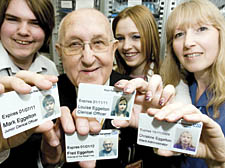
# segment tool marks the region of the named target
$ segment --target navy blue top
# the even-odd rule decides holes
[[[211,107],[208,109],[208,113],[207,114],[206,107],[206,106],[209,101],[209,100],[207,97],[206,91],[204,91],[204,92],[199,99],[198,102],[195,102],[196,98],[197,87],[197,83],[195,81],[193,84],[189,86],[189,89],[192,101],[192,104],[198,108],[202,113],[207,115],[211,118],[213,118],[213,107]],[[209,168],[204,160],[204,159],[193,158],[188,156],[184,163],[183,162],[181,168]],[[224,103],[220,106],[219,111],[220,115],[218,118],[214,119],[221,127],[224,134],[225,134],[225,103]]]
[[[187,148],[183,149],[182,145],[178,143],[176,145],[175,143],[173,147],[176,148],[186,150],[193,151],[194,153],[195,149],[196,148],[188,146]]]

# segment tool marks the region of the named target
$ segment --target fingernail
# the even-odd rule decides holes
[[[164,105],[165,101],[164,97],[163,99],[162,97],[159,102],[159,105],[162,106]]]
[[[21,88],[30,88],[30,85],[27,84],[23,82],[20,82],[19,85]]]
[[[47,85],[53,85],[51,84],[53,83],[48,80],[44,80],[43,79],[42,84]]]
[[[59,141],[57,140],[53,140],[51,143],[52,146],[55,147],[59,145]]]
[[[146,95],[145,100],[150,101],[152,100],[152,93],[150,92],[149,91]]]

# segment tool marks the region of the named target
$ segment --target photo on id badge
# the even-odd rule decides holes
[[[50,118],[54,118],[55,115],[59,113],[59,109],[58,111],[59,108],[57,108],[57,105],[53,96],[49,94],[45,94],[47,95],[44,95],[40,97],[41,101],[39,102],[41,102],[42,112],[42,118],[45,119]]]
[[[196,137],[197,133],[195,130],[185,129],[177,128],[175,135],[174,143],[173,148],[178,149],[189,151],[195,152],[196,148],[197,138],[196,140],[197,136]]]
[[[113,99],[111,115],[112,116],[126,118],[128,118],[129,120],[130,114],[130,102],[129,104],[130,97],[128,97],[124,95],[120,96],[114,96]]]
[[[108,157],[112,158],[117,156],[117,151],[118,147],[117,144],[117,140],[118,139],[109,137],[106,137],[99,139],[99,157]]]

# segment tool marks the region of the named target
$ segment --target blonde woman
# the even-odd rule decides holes
[[[175,143],[173,147],[176,148],[185,150],[194,151],[195,151],[195,148],[192,144],[192,134],[188,131],[183,131],[180,135],[178,140],[176,144]]]
[[[210,118],[217,122],[218,127],[222,130],[223,134],[225,133],[225,87],[224,89],[225,79],[224,77],[225,73],[225,19],[216,6],[208,0],[189,0],[177,6],[168,18],[166,29],[167,41],[167,54],[164,62],[161,68],[161,75],[165,82],[177,86],[181,79],[188,84],[193,106],[192,105],[185,107],[180,105],[180,109],[187,112],[194,111],[201,113],[202,118],[208,118],[207,120],[211,121]],[[215,132],[214,128],[203,126],[203,133],[200,139],[200,144],[205,146],[200,148],[196,156],[194,157],[204,157],[203,153],[211,155],[214,154],[223,153],[224,149],[214,147],[212,150],[214,136],[221,131]],[[195,168],[206,168],[207,166],[205,160],[190,157],[186,157],[185,161],[182,165],[182,168],[186,168],[190,167]],[[222,160],[218,157],[213,157],[215,160],[224,161],[224,156]],[[213,136],[207,136],[210,130]],[[174,107],[172,111],[176,111]]]

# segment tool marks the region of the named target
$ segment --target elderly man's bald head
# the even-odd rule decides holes
[[[100,12],[95,9],[89,9],[80,9],[72,12],[65,17],[61,23],[59,31],[59,40],[56,46],[57,51],[62,61],[64,69],[68,77],[73,84],[77,86],[82,83],[105,84],[108,80],[112,71],[115,52],[118,46],[118,41],[113,39],[113,35],[110,24],[107,18]]]
[[[104,14],[97,10],[93,8],[81,8],[83,9],[79,9],[68,14],[64,17],[60,24],[58,34],[58,41],[59,43],[63,43],[63,40],[65,36],[66,30],[65,32],[66,28],[68,31],[68,26],[75,23],[78,24],[82,22],[85,23],[81,25],[83,25],[88,24],[86,25],[92,27],[92,24],[99,24],[99,26],[104,26],[108,35],[109,35],[112,40],[113,38],[113,34],[111,28],[111,26],[108,19]]]

